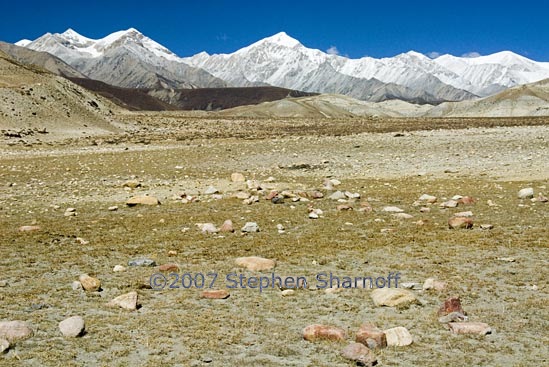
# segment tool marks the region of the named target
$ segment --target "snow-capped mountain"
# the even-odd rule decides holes
[[[388,58],[379,59],[368,57],[353,59],[327,53],[306,47],[297,40],[282,32],[261,40],[230,54],[210,54],[202,52],[191,57],[181,58],[166,48],[132,28],[125,31],[116,32],[104,38],[97,40],[87,38],[70,29],[60,34],[47,34],[34,41],[22,40],[18,44],[36,50],[52,53],[89,77],[119,86],[130,87],[157,87],[174,88],[220,86],[247,86],[270,85],[309,92],[338,93],[369,101],[381,101],[389,99],[399,99],[420,103],[439,103],[445,101],[461,101],[490,95],[514,86],[549,78],[549,63],[536,62],[508,51],[475,58],[456,57],[447,54],[434,59],[413,51]]]
[[[92,79],[96,79],[116,86],[138,88],[183,88],[206,87],[224,87],[225,83],[202,69],[195,68],[182,62],[180,58],[166,48],[131,27],[130,29],[113,33],[101,39],[96,40],[85,37],[70,29],[62,33],[52,34],[48,33],[33,41],[23,40],[17,43],[31,49],[50,53],[58,57]]]

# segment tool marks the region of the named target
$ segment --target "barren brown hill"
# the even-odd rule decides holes
[[[119,108],[107,100],[76,85],[63,77],[57,76],[42,68],[21,64],[0,50],[0,129],[4,139],[23,138],[21,139],[37,138],[44,140],[92,135],[101,135],[121,131],[115,125],[113,111]]]

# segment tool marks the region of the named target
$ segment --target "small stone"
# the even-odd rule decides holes
[[[77,213],[74,211],[66,211],[65,213],[64,211],[64,216],[67,217],[77,216]]]
[[[549,202],[549,198],[548,198],[541,193],[538,193],[538,197],[537,197],[536,201],[540,202],[545,203]]]
[[[216,194],[220,191],[218,189],[212,186],[208,186],[204,192],[205,195],[211,195]]]
[[[267,200],[271,200],[276,197],[278,196],[279,192],[275,190],[273,190],[264,198]]]
[[[0,338],[7,340],[8,344],[12,344],[20,340],[23,340],[33,336],[33,331],[27,323],[23,321],[16,320],[14,321],[6,321],[0,322]]]
[[[315,212],[310,212],[308,215],[309,218],[312,219],[318,219],[319,217],[319,215]]]
[[[421,207],[419,211],[422,213],[428,213],[432,210],[430,208],[426,207]]]
[[[178,252],[175,250],[169,250],[168,252],[168,256],[173,257],[173,256],[177,256]]]
[[[458,202],[458,204],[465,205],[470,205],[474,204],[476,200],[473,198],[469,196],[463,196],[457,200]]]
[[[76,243],[77,242],[81,245],[88,245],[89,243],[90,242],[84,239],[85,238],[77,237],[76,239]]]
[[[234,226],[233,228],[233,223],[230,219],[226,219],[218,231],[223,232],[231,233],[235,231]]]
[[[261,230],[256,222],[247,222],[241,229],[242,232],[249,233],[259,232]]]
[[[84,274],[80,275],[79,280],[82,285],[83,289],[89,292],[92,292],[99,291],[101,287],[101,283],[99,279],[92,277],[87,274]]]
[[[260,271],[269,270],[275,267],[276,263],[274,260],[264,258],[255,256],[249,257],[240,257],[235,259],[235,264],[240,267],[246,268],[247,270],[254,271]]]
[[[492,207],[499,206],[491,200],[487,200],[487,205],[490,207]]]
[[[417,290],[422,289],[422,285],[420,283],[414,282],[403,282],[405,283],[401,283],[400,287],[404,289],[410,289]]]
[[[484,335],[489,334],[492,332],[491,328],[488,324],[480,322],[452,322],[448,324],[452,332],[456,334],[467,334]]]
[[[345,331],[339,328],[330,326],[317,324],[312,324],[303,329],[303,338],[308,341],[312,342],[318,340],[341,341],[345,339]]]
[[[377,364],[377,359],[367,347],[361,343],[351,342],[341,351],[341,356],[346,359],[350,360],[354,362],[360,366],[373,366]]]
[[[79,316],[75,316],[67,318],[59,323],[59,328],[64,337],[77,337],[82,335],[85,330],[85,322],[83,318]]]
[[[285,227],[281,224],[277,224],[276,227],[279,233],[283,233],[285,231]]]
[[[333,287],[325,289],[325,293],[328,294],[333,294],[341,292],[344,288],[336,287]]]
[[[457,200],[449,200],[440,204],[440,207],[445,208],[453,208],[457,207],[459,203],[458,202]]]
[[[438,321],[441,323],[446,324],[452,322],[460,322],[467,321],[468,317],[463,314],[459,312],[452,312],[447,315],[439,317]]]
[[[347,191],[344,193],[347,198],[352,199],[360,199],[361,195],[358,193],[354,193]]]
[[[279,196],[278,196],[271,198],[271,202],[274,204],[283,204],[284,202],[284,201],[283,197]],[[298,197],[297,199],[299,200]]]
[[[201,296],[202,298],[211,299],[225,299],[229,297],[230,293],[226,290],[205,290],[201,292]]]
[[[118,210],[118,206],[111,206],[107,208],[109,209],[107,210],[112,211],[116,211]]]
[[[6,339],[2,338],[0,338],[0,354],[5,352],[10,348],[10,344]]]
[[[515,262],[516,260],[515,258],[509,257],[501,257],[503,258],[499,258],[496,260],[507,262]]]
[[[247,199],[242,202],[246,205],[251,205],[251,204],[259,202],[259,197],[256,195],[252,196],[251,196]]]
[[[418,200],[421,201],[431,203],[433,203],[437,201],[437,197],[431,195],[425,194],[422,194]]]
[[[159,200],[155,197],[151,196],[135,196],[131,198],[126,202],[126,206],[132,207],[138,205],[146,205],[151,206],[158,205],[160,204]]]
[[[232,196],[235,198],[243,200],[249,199],[251,195],[248,192],[240,191],[235,193]]]
[[[411,304],[419,302],[412,291],[395,288],[379,288],[372,291],[371,296],[373,301],[376,306],[383,306],[403,308],[408,308]]]
[[[450,229],[469,229],[473,228],[473,221],[471,218],[463,217],[453,217],[448,220],[448,225]]]
[[[344,193],[340,191],[335,191],[337,192],[332,193],[328,198],[332,200],[336,200],[345,199],[346,197]]]
[[[123,187],[127,187],[131,189],[135,189],[136,188],[141,187],[141,183],[137,182],[139,181],[132,180],[128,180],[130,181],[126,181],[122,186]]]
[[[445,289],[446,287],[446,283],[441,281],[438,281],[432,278],[429,278],[425,280],[425,281],[422,288],[424,291],[433,289],[437,291],[441,291]]]
[[[447,315],[454,312],[458,312],[464,315],[466,315],[466,314],[461,305],[460,298],[458,297],[451,297],[447,299],[446,299],[444,303],[441,306],[438,311],[438,315],[441,316]]]
[[[113,269],[113,272],[122,272],[126,271],[126,268],[124,266],[120,265],[115,265]]]
[[[396,214],[392,214],[392,216],[398,219],[409,219],[413,218],[413,216],[409,214],[405,213],[394,213]]]
[[[168,263],[159,266],[159,271],[162,272],[178,272],[180,269],[178,265],[174,263]]]
[[[82,284],[78,281],[73,281],[72,285],[71,286],[72,290],[76,291],[81,290],[83,290]]]
[[[473,217],[473,215],[472,211],[465,211],[463,212],[459,212],[454,214],[455,217],[463,217],[467,218],[469,217]]]
[[[518,193],[518,198],[523,199],[530,199],[534,197],[534,192],[533,188],[522,188]]]
[[[8,285],[7,281],[3,280],[0,280],[0,287],[7,287]]]
[[[65,210],[66,214],[68,212],[76,212],[76,208],[70,207]]]
[[[219,229],[212,223],[204,223],[199,226],[203,234],[204,233],[208,233],[210,234],[219,232]]]
[[[245,177],[242,173],[236,172],[235,172],[231,174],[231,181],[234,182],[244,182],[246,181]]]
[[[255,180],[247,180],[246,182],[248,190],[257,190],[261,189],[261,185],[260,185],[259,181]]]
[[[132,311],[137,309],[138,294],[134,291],[133,291],[126,294],[121,295],[115,298],[109,302],[108,301],[107,306],[112,307],[119,307],[128,310]]]
[[[408,330],[404,327],[397,327],[389,329],[384,331],[386,336],[387,342],[387,346],[396,346],[398,347],[411,345],[413,343],[413,339],[411,335]]]
[[[292,289],[286,289],[281,291],[281,295],[282,297],[286,297],[295,295],[295,291]]]
[[[384,212],[395,213],[403,213],[404,211],[404,210],[398,207],[394,206],[387,206],[382,209]]]
[[[353,210],[353,207],[349,205],[345,204],[340,204],[342,205],[339,205],[335,208],[339,211],[348,211]]]
[[[128,266],[134,266],[149,267],[156,266],[156,262],[154,260],[146,258],[142,258],[138,259],[133,259],[128,261]]]
[[[495,227],[491,224],[481,224],[480,227],[481,230],[490,230],[494,228]]]
[[[38,231],[42,228],[40,226],[34,225],[27,225],[19,227],[19,231],[22,232],[29,232]]]
[[[373,324],[369,323],[364,323],[359,329],[356,334],[356,341],[363,344],[371,349],[379,348],[383,348],[387,346],[387,342],[385,333]]]

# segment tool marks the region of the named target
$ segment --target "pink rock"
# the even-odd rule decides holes
[[[219,231],[222,232],[229,232],[231,233],[235,231],[234,227],[233,226],[233,222],[229,219],[225,221],[224,222],[220,228]]]
[[[159,266],[159,271],[164,272],[178,272],[180,269],[178,265],[174,263],[168,263]]]
[[[473,204],[477,201],[475,199],[469,196],[464,196],[457,200],[458,204],[469,205]]]
[[[324,340],[337,341],[341,341],[345,339],[345,331],[339,328],[325,325],[318,324],[310,325],[303,329],[303,338],[308,341]]]
[[[461,229],[461,228],[465,229],[469,229],[473,228],[473,221],[471,218],[467,217],[453,217],[448,220],[448,225],[450,229]]]
[[[352,206],[346,204],[343,204],[339,205],[335,208],[339,211],[346,211],[353,210]]]
[[[485,323],[479,322],[453,322],[448,324],[452,332],[456,334],[470,334],[483,335],[490,334],[492,331],[489,325]]]
[[[344,348],[341,352],[342,357],[357,363],[357,365],[364,366],[373,366],[377,364],[377,360],[370,350],[364,345],[360,343],[352,342]]]
[[[266,200],[270,200],[277,196],[278,195],[278,191],[274,190],[270,192],[265,198]]]
[[[42,228],[40,226],[34,225],[25,225],[27,226],[23,226],[19,227],[19,231],[22,232],[29,232],[38,231]]]
[[[6,321],[0,322],[0,339],[5,339],[11,344],[19,340],[23,340],[33,336],[33,331],[27,323],[23,321],[16,320],[14,321]]]
[[[201,294],[202,299],[203,298],[210,299],[225,299],[229,297],[230,295],[228,291],[226,290],[204,290]]]
[[[438,311],[438,315],[440,316],[447,315],[453,312],[458,312],[464,315],[466,315],[466,314],[461,305],[460,298],[458,297],[451,297],[447,299],[446,299],[444,303],[441,306]]]
[[[378,348],[382,348],[387,346],[387,342],[385,333],[373,324],[369,323],[364,323],[359,329],[356,334],[356,342],[361,343],[371,349]]]

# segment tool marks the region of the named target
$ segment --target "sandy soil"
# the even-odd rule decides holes
[[[549,195],[549,126],[482,127],[460,130],[435,129],[403,131],[401,124],[385,133],[343,129],[337,137],[325,132],[328,128],[308,129],[308,121],[292,137],[288,126],[263,136],[246,124],[233,127],[232,133],[213,137],[191,124],[186,126],[187,139],[165,128],[171,121],[165,116],[146,126],[135,123],[136,129],[149,128],[149,135],[97,138],[52,144],[4,144],[0,146],[0,283],[0,320],[24,320],[34,328],[34,335],[0,356],[0,364],[31,366],[125,366],[129,365],[168,366],[347,366],[356,365],[339,356],[345,343],[323,341],[313,343],[303,340],[301,330],[309,324],[322,323],[345,328],[349,342],[363,322],[372,321],[383,329],[404,325],[413,336],[413,345],[373,351],[381,366],[453,366],[457,365],[518,366],[548,364],[548,311],[549,204],[516,198],[519,188],[532,187],[537,194]],[[368,289],[343,290],[332,295],[316,289],[299,290],[291,297],[282,297],[280,290],[230,289],[230,297],[224,300],[201,299],[199,289],[153,291],[144,286],[159,267],[128,267],[125,272],[115,273],[113,267],[144,256],[160,264],[177,263],[183,272],[220,274],[215,288],[226,289],[225,276],[233,272],[258,275],[235,267],[234,258],[255,255],[277,260],[276,275],[314,277],[319,271],[349,276],[382,275],[400,271],[402,281],[422,283],[429,277],[448,283],[443,291],[413,290],[421,303],[404,309],[374,306]],[[358,192],[362,198],[347,203],[357,209],[367,201],[374,211],[337,211],[338,202],[326,198],[275,205],[261,196],[272,189],[300,192],[318,189],[328,196],[321,183],[328,177],[342,181],[335,190]],[[486,336],[454,335],[438,322],[436,312],[444,299],[458,294],[471,321],[487,322],[494,331]],[[248,206],[230,196],[238,191],[257,193],[244,184],[229,181],[233,171],[264,183],[259,202]],[[74,314],[86,318],[86,335],[73,339],[61,337],[57,323]],[[105,304],[117,295],[136,290],[142,307],[133,312],[109,308]],[[449,230],[446,222],[455,212],[472,210],[475,223],[473,230]],[[71,285],[83,272],[98,277],[102,283],[102,292],[73,291]],[[195,224],[209,222],[219,225],[230,218],[238,231],[226,234],[202,234]],[[143,194],[156,195],[163,205],[130,208],[123,205],[129,197]],[[443,209],[438,204],[455,195],[469,195],[477,199],[474,205]],[[425,192],[439,198],[425,214],[414,203]],[[382,210],[385,205],[398,206],[414,217],[403,221]],[[244,235],[238,230],[248,221],[258,222],[261,232]],[[308,219],[308,205],[324,210],[319,220]],[[223,194],[222,200],[203,193],[212,184]],[[19,226],[37,224],[42,230],[26,233],[18,232]],[[182,191],[201,200],[185,204],[179,199]],[[142,185],[130,190],[123,185],[130,179]],[[68,207],[76,208],[76,216],[63,215]],[[487,222],[495,227],[485,232],[478,227]],[[278,233],[277,224],[285,226],[285,233]],[[117,212],[106,209],[116,204]],[[203,127],[214,123],[205,119]]]

